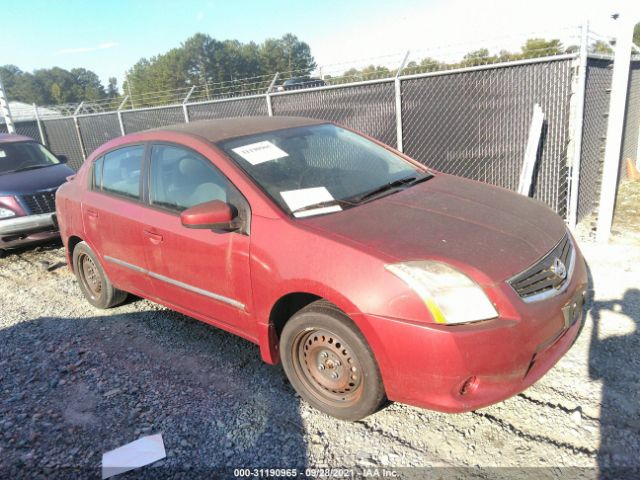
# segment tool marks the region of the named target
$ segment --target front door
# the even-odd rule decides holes
[[[231,330],[253,336],[247,321],[251,300],[249,261],[249,236],[245,233],[216,233],[210,230],[188,229],[181,224],[180,212],[189,207],[215,199],[234,204],[238,210],[249,211],[246,201],[229,181],[210,161],[192,150],[173,145],[160,144],[152,146],[149,165],[149,209],[142,231],[147,247],[147,260],[150,277],[157,297],[170,303],[211,320],[215,323],[227,325]]]

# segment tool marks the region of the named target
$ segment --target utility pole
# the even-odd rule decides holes
[[[16,133],[11,114],[6,94],[1,78],[0,79],[0,113],[4,118],[7,126],[7,130],[9,134],[14,134]]]
[[[622,141],[629,76],[632,46],[633,24],[628,16],[613,17],[619,22],[616,38],[615,52],[611,85],[611,90],[607,132],[598,216],[596,240],[601,243],[607,243],[610,235],[615,205]]]

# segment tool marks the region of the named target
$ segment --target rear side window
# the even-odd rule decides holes
[[[119,149],[107,154],[99,160],[94,167],[94,184],[96,189],[136,199],[140,199],[140,179],[142,160],[144,152],[144,146],[133,146]]]

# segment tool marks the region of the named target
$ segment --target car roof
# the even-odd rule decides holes
[[[214,143],[229,139],[284,129],[328,123],[327,121],[300,117],[276,116],[272,117],[264,116],[258,116],[254,117],[245,117],[223,118],[211,120],[192,121],[188,123],[169,126],[148,130],[155,132],[170,131],[195,135]]]
[[[11,143],[28,141],[32,142],[36,141],[34,139],[26,136],[14,134],[10,134],[0,133],[0,144],[5,143]]]

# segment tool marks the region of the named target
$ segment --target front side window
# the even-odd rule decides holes
[[[144,152],[144,146],[132,146],[118,149],[108,153],[97,162],[94,166],[94,187],[96,189],[136,199],[140,199],[140,179],[142,160]]]
[[[149,181],[149,199],[151,204],[172,210],[181,211],[196,205],[210,201],[217,200],[227,203],[234,203],[234,189],[224,175],[215,168],[209,160],[190,150],[172,145],[154,145],[152,148]]]
[[[59,159],[43,146],[36,142],[10,142],[0,144],[0,175],[51,166],[61,163]]]
[[[417,180],[424,172],[390,151],[359,135],[331,124],[323,124],[275,131],[223,141],[217,145],[252,177],[257,184],[284,210],[297,216],[305,216],[309,214],[328,213],[357,204],[369,194],[399,185],[408,186],[409,182]],[[314,206],[319,206],[315,212],[309,209]]]

